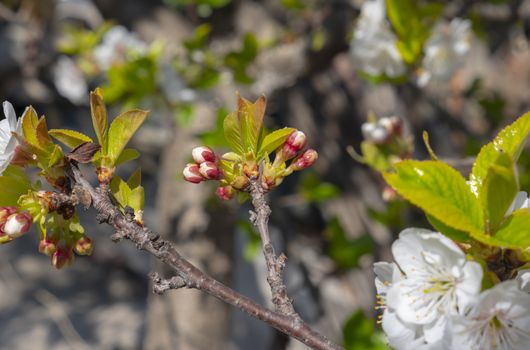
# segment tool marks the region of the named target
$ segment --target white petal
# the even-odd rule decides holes
[[[11,103],[7,101],[4,101],[3,104],[4,115],[8,121],[11,132],[16,130],[17,120],[16,114],[14,109]]]
[[[388,310],[386,310],[383,315],[382,320],[382,327],[388,339],[390,345],[397,350],[402,349],[409,349],[411,344],[415,339],[416,333],[419,328],[414,325],[407,324],[399,319],[395,313]]]
[[[518,209],[527,207],[528,203],[528,196],[526,192],[525,191],[521,191],[516,194],[516,195],[512,203],[506,212],[505,216],[509,216],[512,212]]]
[[[443,340],[444,335],[447,336],[446,328],[447,326],[447,317],[440,317],[432,323],[424,326],[423,328],[425,341],[428,343],[432,344],[440,342]]]
[[[459,312],[461,313],[465,311],[469,305],[471,305],[476,301],[478,296],[480,292],[483,274],[482,267],[478,263],[471,261],[467,261],[463,268],[463,275],[461,281],[458,285],[456,289],[457,304]]]
[[[518,282],[519,288],[523,291],[530,293],[530,269],[526,269],[528,270],[522,270],[518,272],[516,279]]]

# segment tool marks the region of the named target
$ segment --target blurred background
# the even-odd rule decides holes
[[[273,210],[270,222],[275,249],[287,255],[286,283],[297,310],[306,321],[348,349],[386,349],[376,317],[372,262],[391,259],[390,245],[400,231],[409,226],[430,227],[423,215],[389,190],[376,170],[384,170],[395,158],[429,158],[421,133],[427,130],[432,150],[465,173],[471,157],[502,127],[530,109],[530,0],[434,1],[402,0],[0,0],[0,99],[12,101],[19,116],[28,104],[47,117],[49,128],[71,128],[93,135],[88,104],[88,91],[102,86],[111,117],[130,107],[149,109],[151,115],[132,142],[142,157],[120,170],[124,177],[141,166],[146,196],[145,220],[149,226],[177,244],[182,254],[216,278],[264,305],[271,305],[259,237],[248,222],[249,203],[221,202],[214,194],[214,184],[194,185],[181,180],[181,171],[190,158],[191,148],[205,143],[219,151],[226,148],[222,128],[223,117],[235,107],[236,91],[251,101],[263,93],[268,100],[265,122],[268,128],[294,127],[307,133],[309,145],[320,153],[313,168],[291,176],[268,196]],[[0,247],[0,349],[306,349],[300,343],[194,289],[173,291],[161,296],[152,294],[147,275],[151,270],[170,276],[170,271],[127,242],[115,244],[109,240],[110,229],[97,224],[92,210],[80,218],[96,247],[91,257],[78,257],[74,265],[57,271],[37,250],[38,238],[34,233]],[[523,152],[520,169],[522,188],[530,191],[530,157]],[[380,119],[396,116],[392,128]]]

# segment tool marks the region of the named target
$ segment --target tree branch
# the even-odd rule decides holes
[[[299,319],[300,318],[294,309],[292,304],[292,300],[288,297],[286,287],[283,281],[282,272],[285,265],[286,256],[283,254],[277,257],[269,235],[268,222],[271,212],[271,210],[265,199],[265,193],[260,183],[259,178],[250,178],[250,194],[252,198],[252,203],[255,209],[251,212],[250,220],[257,228],[261,237],[262,247],[267,269],[267,280],[271,289],[273,303],[276,309],[279,313]]]
[[[167,265],[174,269],[177,275],[169,280],[164,281],[157,275],[151,275],[157,285],[154,290],[164,291],[183,287],[198,289],[227,303],[252,316],[263,321],[282,332],[298,340],[313,349],[320,350],[338,350],[343,348],[335,344],[313,329],[296,315],[288,315],[275,311],[269,310],[221,283],[200,270],[180,255],[173,244],[160,238],[161,236],[136,223],[130,215],[123,214],[113,202],[106,186],[95,188],[84,178],[77,167],[73,166],[69,170],[74,190],[71,196],[91,196],[91,203],[98,213],[98,219],[101,223],[106,222],[116,230],[114,237],[127,239],[135,243],[138,249],[145,250]],[[261,204],[256,208],[264,208]]]

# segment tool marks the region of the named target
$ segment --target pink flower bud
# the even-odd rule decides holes
[[[83,236],[76,241],[74,247],[74,251],[79,255],[91,255],[93,248],[92,240],[88,237],[87,236]]]
[[[279,157],[283,160],[287,160],[292,158],[296,156],[299,151],[304,148],[307,143],[307,139],[305,134],[298,130],[294,130],[289,136],[283,146],[282,151],[281,149],[282,155]]]
[[[196,164],[188,163],[190,164],[187,164],[183,171],[183,176],[186,181],[193,183],[199,183],[204,180],[204,179],[199,170],[199,166]]]
[[[291,165],[292,168],[293,166],[293,170],[301,170],[307,168],[313,164],[316,160],[318,157],[318,153],[313,149],[308,149],[303,153],[295,159]]]
[[[65,266],[68,266],[72,264],[74,260],[74,255],[72,251],[72,247],[59,247],[52,255],[51,262],[52,264],[55,268],[60,269]]]
[[[38,248],[40,253],[42,253],[48,256],[52,256],[52,255],[57,249],[57,243],[55,240],[48,238],[44,238],[39,242],[39,246]]]
[[[216,162],[217,158],[214,152],[209,147],[203,146],[199,146],[201,147],[197,147],[192,150],[192,156],[194,160],[197,164],[201,164],[208,161],[209,162]]]
[[[17,208],[13,206],[7,206],[5,207],[0,207],[0,225],[5,223],[5,222],[9,216],[17,212]]]
[[[296,130],[291,133],[287,139],[286,143],[292,147],[297,149],[300,150],[305,147],[307,143],[307,139],[305,134],[302,131]]]
[[[33,221],[31,215],[25,211],[26,212],[12,214],[8,217],[4,225],[3,229],[4,233],[12,238],[16,238],[21,236],[26,233],[29,229]]]
[[[221,171],[215,163],[207,161],[200,164],[199,173],[205,178],[211,180],[219,180],[222,174]]]
[[[234,189],[231,187],[233,186],[225,186],[221,187],[218,187],[216,190],[216,194],[221,200],[225,200],[227,201],[233,198],[234,194]]]

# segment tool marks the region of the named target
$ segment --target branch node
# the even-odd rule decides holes
[[[174,289],[178,289],[187,286],[186,281],[182,277],[178,276],[174,276],[169,279],[164,279],[156,272],[151,272],[149,275],[153,283],[153,292],[160,295],[165,293],[167,290]]]

